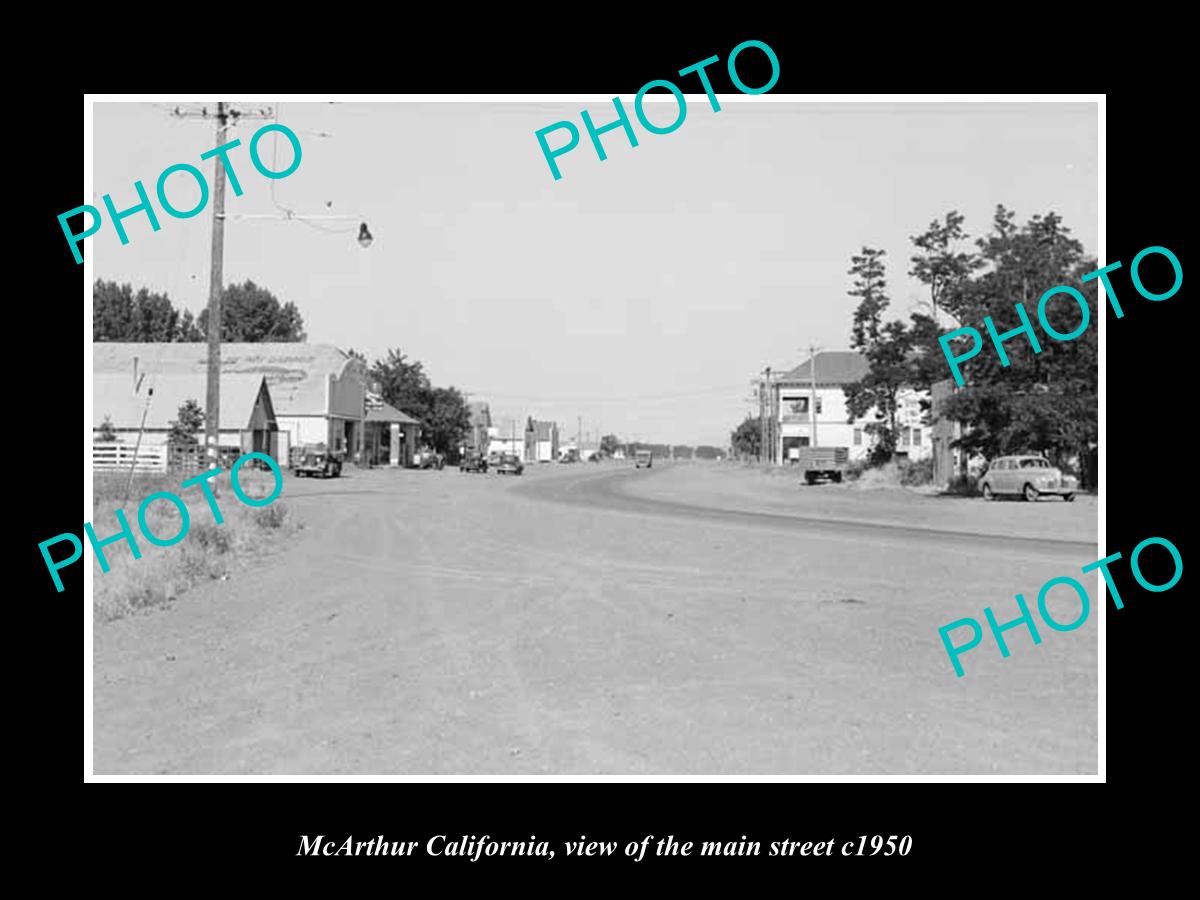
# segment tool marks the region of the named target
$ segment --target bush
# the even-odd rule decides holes
[[[977,477],[966,474],[962,474],[954,477],[946,487],[945,493],[964,496],[977,496],[979,493]]]
[[[284,526],[287,515],[287,507],[280,504],[276,503],[264,508],[256,510],[254,514],[255,525],[263,529],[277,529]]]
[[[845,469],[844,480],[850,482],[857,481],[867,469],[871,467],[869,461],[865,459],[850,461]]]
[[[905,459],[898,460],[899,480],[901,485],[907,487],[927,485],[933,482],[933,458],[929,457],[924,459],[913,461]]]

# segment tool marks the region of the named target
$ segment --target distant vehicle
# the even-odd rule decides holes
[[[426,448],[414,454],[413,463],[414,467],[421,469],[443,469],[445,460],[444,455],[430,448]]]
[[[501,454],[500,460],[496,468],[497,472],[502,475],[507,474],[519,475],[523,474],[524,467],[519,457],[513,454]]]
[[[652,468],[653,455],[651,450],[637,450],[635,456],[635,468],[640,468],[644,467],[648,468]]]
[[[1035,501],[1042,495],[1060,495],[1066,503],[1073,501],[1078,488],[1077,479],[1063,473],[1040,455],[1021,455],[1000,457],[991,462],[982,475],[980,486],[984,499],[990,501],[1001,495],[1012,495],[1023,496],[1026,501]]]
[[[561,451],[558,460],[559,463],[575,463],[580,461],[578,451],[574,448],[568,448],[568,449]]]
[[[488,461],[485,455],[477,451],[472,450],[465,453],[461,459],[459,465],[460,472],[475,472],[486,473],[488,468]]]
[[[806,484],[813,485],[823,479],[839,483],[843,481],[844,473],[848,463],[849,449],[844,447],[798,447],[797,463],[800,467]]]
[[[309,477],[318,476],[325,478],[340,476],[344,459],[343,454],[328,450],[324,443],[294,446],[290,452],[289,467],[293,475],[297,477],[304,475]]]
[[[490,451],[487,456],[488,465],[494,467],[499,465],[506,454],[500,451]]]

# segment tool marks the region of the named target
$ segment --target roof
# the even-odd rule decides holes
[[[418,420],[384,402],[377,406],[369,409],[365,418],[365,422],[380,422],[410,424],[419,424]]]
[[[540,441],[548,441],[552,440],[552,430],[556,427],[556,423],[547,421],[530,420],[533,428],[536,433],[535,440]]]
[[[221,372],[232,374],[255,374],[266,377],[275,411],[280,415],[326,415],[328,375],[342,376],[350,363],[362,364],[334,345],[299,343],[221,343]],[[207,343],[150,343],[94,342],[93,347],[93,371],[95,375],[119,375],[128,383],[132,383],[135,357],[138,373],[146,372],[148,376],[189,375],[204,377],[207,363]]]
[[[865,356],[857,351],[847,350],[829,350],[816,352],[815,356],[817,383],[824,385],[840,385],[853,383],[862,379],[868,372],[869,366]],[[778,378],[778,383],[801,383],[806,385],[811,382],[811,364],[814,358],[810,358]]]
[[[188,400],[195,400],[203,409],[206,398],[206,373],[148,376],[136,394],[131,374],[97,374],[93,379],[93,428],[99,428],[108,415],[114,427],[120,429],[139,429],[146,410],[146,429],[166,430],[177,417],[179,408]],[[220,381],[220,430],[240,431],[249,425],[264,378],[261,374],[223,374]],[[154,389],[147,409],[148,389]]]

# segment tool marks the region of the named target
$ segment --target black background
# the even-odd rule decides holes
[[[1114,567],[1126,608],[1107,610],[1107,787],[1053,784],[436,784],[92,785],[30,811],[52,854],[132,886],[141,877],[160,887],[296,886],[337,888],[362,882],[416,889],[418,870],[446,884],[468,877],[483,885],[530,886],[556,874],[575,887],[602,876],[761,891],[749,878],[774,876],[800,891],[836,873],[844,886],[909,884],[954,891],[987,884],[1027,885],[1034,865],[1039,886],[1118,853],[1139,853],[1157,828],[1125,819],[1132,809],[1151,814],[1193,762],[1182,738],[1193,704],[1183,699],[1192,651],[1185,576],[1171,592],[1150,595],[1137,587],[1123,561]],[[1085,22],[1057,23],[1041,12],[1037,31],[996,24],[1014,10],[997,6],[996,22],[878,24],[869,36],[858,22],[809,22],[657,32],[602,10],[587,29],[567,24],[551,9],[522,42],[514,22],[489,39],[411,29],[354,38],[356,50],[339,59],[328,45],[260,60],[254,47],[241,49],[251,67],[220,65],[210,78],[198,60],[152,85],[134,69],[96,72],[94,90],[159,91],[225,84],[263,92],[598,93],[629,99],[642,84],[715,54],[723,61],[708,70],[718,93],[733,92],[723,68],[729,49],[749,37],[767,42],[779,56],[782,76],[772,92],[1107,92],[1107,257],[1126,264],[1114,279],[1126,316],[1107,315],[1107,552],[1125,553],[1151,534],[1169,538],[1189,560],[1184,531],[1192,466],[1185,292],[1158,304],[1141,299],[1128,283],[1128,261],[1146,245],[1168,246],[1188,270],[1183,228],[1185,184],[1194,182],[1179,129],[1185,120],[1163,35],[1133,23],[1120,34],[1120,56],[1101,50]],[[80,527],[79,450],[83,380],[78,313],[82,280],[55,217],[79,204],[82,94],[65,83],[22,109],[24,131],[36,135],[9,217],[33,235],[12,234],[7,260],[27,289],[12,298],[10,480],[21,498],[17,549],[29,575],[9,597],[9,643],[39,653],[10,684],[18,752],[59,786],[79,778],[80,631],[86,611],[79,565],[63,572],[67,591],[55,594],[35,545],[47,537]],[[423,841],[435,834],[549,839],[635,840],[648,833],[688,840],[854,840],[860,834],[913,835],[913,853],[901,858],[624,860],[509,860],[296,858],[299,834]],[[755,50],[738,58],[744,82],[762,85],[769,73]],[[1151,580],[1163,581],[1151,549],[1144,568]],[[1170,840],[1154,857],[1187,851]],[[690,93],[699,88],[691,76],[676,80]]]

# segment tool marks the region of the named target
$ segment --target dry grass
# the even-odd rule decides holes
[[[125,540],[103,547],[111,571],[104,573],[94,553],[94,610],[97,621],[115,620],[140,609],[169,603],[199,582],[226,577],[237,563],[263,554],[299,527],[288,516],[287,506],[279,500],[259,509],[240,503],[230,487],[228,471],[209,482],[216,486],[217,504],[225,521],[218,526],[199,487],[180,488],[186,474],[135,476],[128,504],[124,502],[126,476],[97,472],[94,485],[94,516],[92,521],[98,540],[116,534],[120,527],[114,514],[117,507],[123,510],[143,556],[135,560]],[[143,537],[137,521],[138,506],[143,498],[157,491],[171,492],[186,501],[191,527],[181,541],[170,547],[156,546]],[[167,500],[158,500],[147,509],[147,526],[154,535],[166,538],[178,534],[181,524],[179,511]],[[268,495],[274,483],[271,473],[244,469],[239,474],[239,482],[247,495],[260,499]]]

